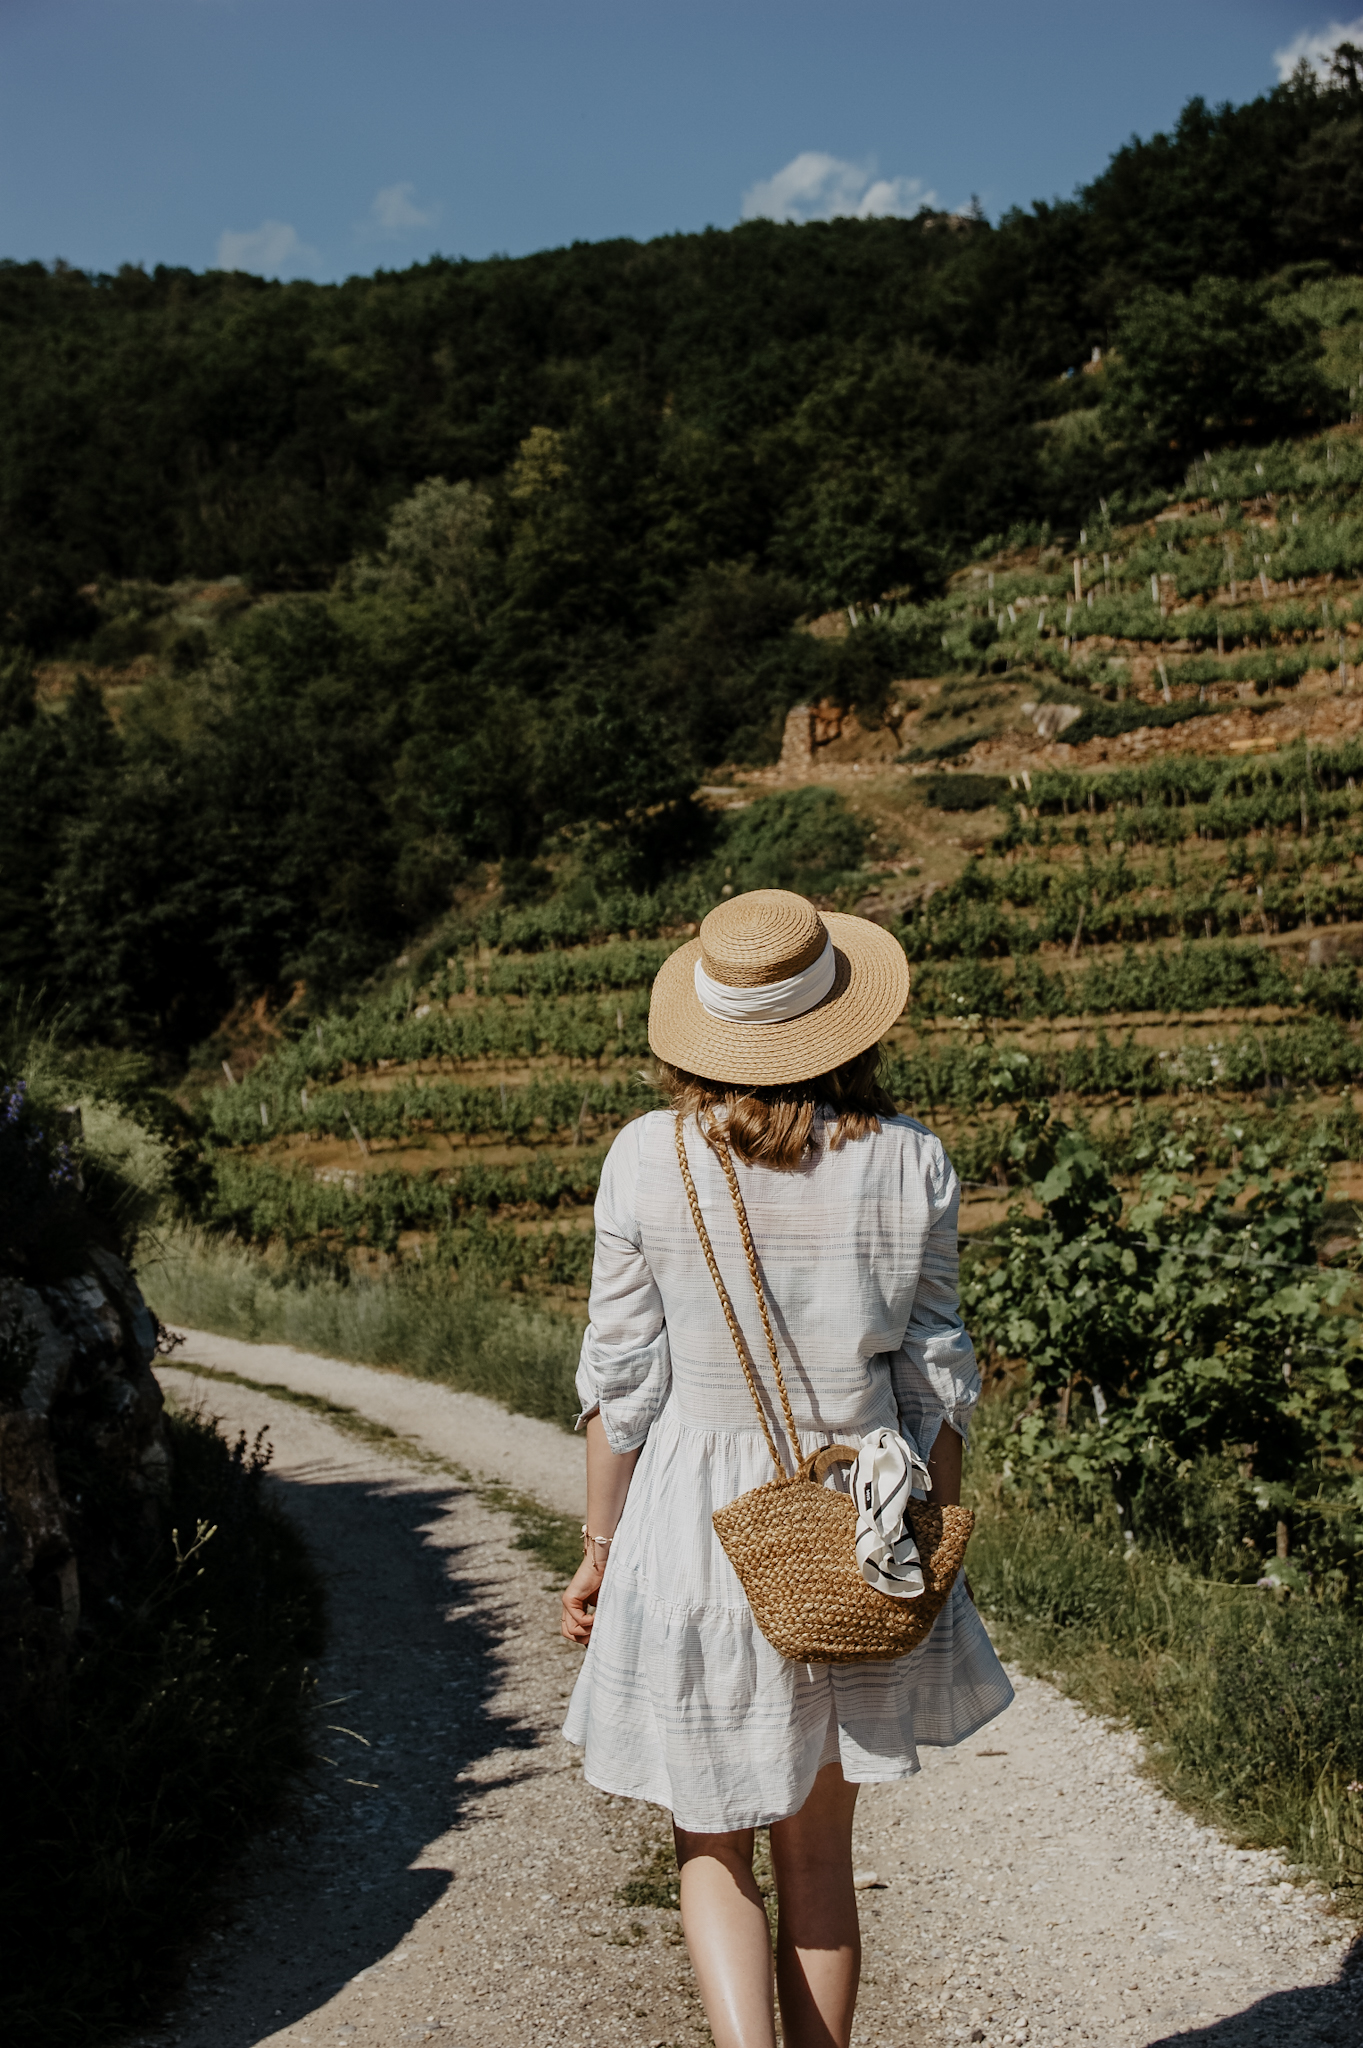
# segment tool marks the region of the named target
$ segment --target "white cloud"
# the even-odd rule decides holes
[[[401,235],[420,228],[435,226],[439,217],[439,207],[420,208],[414,202],[415,186],[409,182],[401,182],[379,189],[363,222],[359,226],[359,233],[366,235]]]
[[[1289,43],[1272,54],[1280,82],[1286,82],[1304,60],[1319,77],[1328,75],[1331,54],[1341,42],[1347,41],[1363,45],[1363,16],[1346,25],[1334,22],[1321,31],[1303,30]]]
[[[224,270],[241,270],[263,275],[279,275],[285,271],[305,268],[320,261],[318,252],[303,242],[290,224],[266,219],[257,229],[246,231],[225,230],[219,237],[217,248],[217,268]]]
[[[771,178],[754,184],[743,196],[742,219],[766,218],[794,222],[849,216],[867,218],[891,215],[909,216],[936,203],[936,193],[927,189],[921,180],[904,177],[886,179],[874,177],[874,165],[855,165],[821,152],[809,151],[801,153]]]

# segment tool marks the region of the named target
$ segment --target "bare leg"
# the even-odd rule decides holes
[[[845,1782],[840,1765],[834,1762],[820,1771],[805,1805],[797,1814],[772,1826],[769,1836],[780,1907],[777,1955],[777,1975],[785,2048],[849,2048],[859,1979],[861,1952],[858,1915],[852,1876],[851,1834],[857,1787]]]
[[[768,1921],[752,1869],[754,1838],[752,1830],[699,1835],[674,1827],[679,1868],[682,1924],[716,2048],[776,2048],[771,1949]]]

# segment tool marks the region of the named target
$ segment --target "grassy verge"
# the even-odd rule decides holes
[[[516,1412],[569,1425],[578,1409],[573,1386],[580,1336],[578,1322],[516,1295],[501,1295],[418,1272],[402,1272],[380,1279],[338,1279],[326,1274],[281,1276],[263,1258],[234,1242],[183,1230],[167,1236],[138,1272],[147,1300],[162,1320],[257,1342],[277,1342],[359,1363],[391,1367],[495,1399]]]
[[[1001,1652],[1098,1712],[1128,1719],[1146,1735],[1152,1773],[1184,1806],[1250,1845],[1280,1847],[1355,1910],[1363,1906],[1363,1627],[1349,1610],[1201,1578],[1174,1559],[1126,1548],[1118,1530],[1084,1529],[1052,1511],[1026,1510],[984,1501],[970,1555],[971,1584]]]
[[[179,1954],[226,1862],[270,1813],[309,1754],[310,1662],[322,1649],[323,1596],[300,1538],[260,1489],[264,1463],[242,1440],[233,1448],[203,1419],[169,1417],[174,1462],[169,1526],[175,1533],[158,1568],[126,1598],[121,1616],[86,1649],[76,1667],[64,1714],[9,1733],[0,1756],[0,1799],[6,1816],[0,1860],[0,1913],[9,1959],[0,1988],[0,2031],[11,2048],[57,2048],[93,2041],[150,2010],[174,1975]]]

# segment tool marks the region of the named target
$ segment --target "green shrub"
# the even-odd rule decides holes
[[[10,1730],[0,1752],[0,1794],[5,1812],[0,1892],[9,1958],[0,1988],[0,2024],[13,2048],[57,2048],[101,2037],[154,2009],[179,1967],[183,1948],[224,1866],[275,1807],[310,1752],[311,1663],[322,1650],[322,1591],[299,1537],[260,1487],[267,1454],[240,1439],[232,1448],[208,1420],[171,1414],[167,1419],[173,1462],[165,1552],[77,1658],[64,1717]]]
[[[807,787],[763,797],[728,816],[711,872],[718,882],[729,878],[735,891],[763,888],[787,888],[807,894],[831,893],[859,870],[866,849],[868,827],[833,789]]]
[[[1184,702],[1151,706],[1138,702],[1108,703],[1099,702],[1082,712],[1080,718],[1067,728],[1064,735],[1065,743],[1078,745],[1092,739],[1117,737],[1124,733],[1142,728],[1165,728],[1214,712],[1217,706],[1196,702]]]
[[[1119,318],[1115,361],[1108,373],[1103,409],[1113,437],[1156,451],[1167,471],[1171,449],[1182,449],[1181,469],[1190,452],[1223,438],[1240,439],[1251,421],[1261,437],[1333,416],[1337,404],[1320,371],[1319,324],[1274,301],[1269,288],[1232,277],[1201,277],[1187,293],[1144,285],[1131,294]]]
[[[1132,1540],[1187,1540],[1187,1525],[1167,1525],[1199,1461],[1223,1468],[1221,1488],[1242,1503],[1229,1517],[1234,1533],[1258,1511],[1261,1555],[1264,1517],[1289,1526],[1297,1566],[1320,1591],[1363,1594],[1363,1489],[1351,1470],[1355,1443],[1363,1434],[1363,1335],[1347,1272],[1321,1272],[1314,1254],[1323,1219],[1324,1171],[1314,1158],[1281,1175],[1254,1149],[1209,1192],[1183,1177],[1188,1162],[1173,1145],[1142,1179],[1138,1201],[1127,1211],[1104,1163],[1084,1135],[1057,1124],[1033,1136],[1030,1154],[1040,1169],[1029,1190],[1041,1216],[1013,1209],[1006,1232],[974,1256],[962,1296],[966,1319],[985,1354],[1001,1364],[1023,1360],[1028,1404],[1017,1420],[1005,1470],[1029,1494],[1096,1515],[1113,1502]]]
[[[923,783],[924,800],[930,807],[946,811],[977,811],[998,803],[1010,787],[1006,778],[969,773],[928,776]]]

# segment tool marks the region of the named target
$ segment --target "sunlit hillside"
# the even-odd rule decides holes
[[[853,625],[843,613],[818,628],[944,646],[952,672],[897,682],[876,725],[833,703],[791,714],[780,766],[725,771],[696,797],[718,835],[706,860],[653,892],[597,893],[575,873],[572,849],[541,867],[521,908],[467,901],[355,1006],[322,1017],[285,1007],[264,1037],[223,1038],[202,1056],[218,1219],[282,1260],[437,1266],[580,1312],[589,1259],[589,1208],[604,1144],[625,1119],[656,1103],[645,1032],[648,984],[660,961],[725,891],[763,883],[794,885],[889,924],[914,962],[913,1004],[892,1038],[891,1083],[899,1101],[943,1131],[967,1183],[966,1230],[988,1230],[1027,1167],[1027,1129],[1051,1107],[1087,1127],[1126,1182],[1162,1157],[1209,1172],[1261,1147],[1286,1162],[1313,1147],[1331,1161],[1340,1236],[1352,1233],[1351,1197],[1363,1193],[1363,1127],[1351,1089],[1362,1072],[1363,692],[1356,675],[1363,521],[1352,511],[1363,455],[1348,431],[1326,441],[1219,459],[1145,522],[1089,530],[1079,557],[1033,546],[969,566],[939,602]]]

